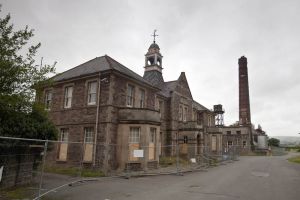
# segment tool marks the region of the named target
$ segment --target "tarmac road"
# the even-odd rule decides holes
[[[248,157],[240,157],[240,160],[235,162],[208,169],[206,172],[194,172],[183,175],[185,176],[166,175],[125,179],[117,178],[110,178],[69,187],[60,190],[50,195],[53,199],[78,200],[172,200],[197,200],[201,199],[206,200],[233,200],[237,199],[248,200],[300,200],[300,164],[290,163],[286,160],[288,156],[278,156],[268,157],[250,156]]]

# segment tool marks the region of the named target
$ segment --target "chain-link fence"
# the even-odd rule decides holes
[[[94,144],[94,140],[87,138],[81,142],[73,142],[65,140],[62,136],[61,141],[53,141],[4,137],[0,137],[0,171],[2,168],[2,176],[0,175],[0,188],[5,188],[27,184],[33,199],[39,199],[39,197],[50,194],[52,191],[56,191],[63,187],[82,182],[96,180],[100,177],[107,176],[111,177],[115,176],[127,178],[137,176],[164,174],[181,174],[192,171],[205,170],[210,167],[238,160],[239,155],[241,150],[241,146],[228,146],[213,152],[209,146],[185,143],[181,144],[176,142],[172,145],[159,145],[150,142],[148,146],[142,146],[137,143],[131,143],[123,146],[103,144]]]

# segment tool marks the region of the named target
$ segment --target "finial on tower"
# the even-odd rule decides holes
[[[154,40],[153,39],[153,43],[155,43],[155,37],[159,35],[156,35],[156,31],[157,31],[155,28],[153,35],[150,36],[153,36]]]

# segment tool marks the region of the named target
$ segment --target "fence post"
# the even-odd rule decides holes
[[[176,143],[176,170],[178,176],[179,174],[179,151],[178,140]]]
[[[44,145],[43,158],[42,166],[41,171],[39,186],[38,197],[39,200],[40,198],[41,193],[43,178],[43,176],[45,164],[46,156],[48,144],[48,140],[46,140]]]
[[[80,162],[79,177],[81,178],[82,177],[83,165],[84,156],[85,148],[85,141],[83,141],[81,147],[82,145],[81,150]]]

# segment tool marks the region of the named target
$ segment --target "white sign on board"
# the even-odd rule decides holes
[[[196,163],[196,158],[192,158],[190,159],[192,163]]]
[[[144,157],[144,150],[134,150],[133,153],[133,157],[138,157],[136,158]]]

